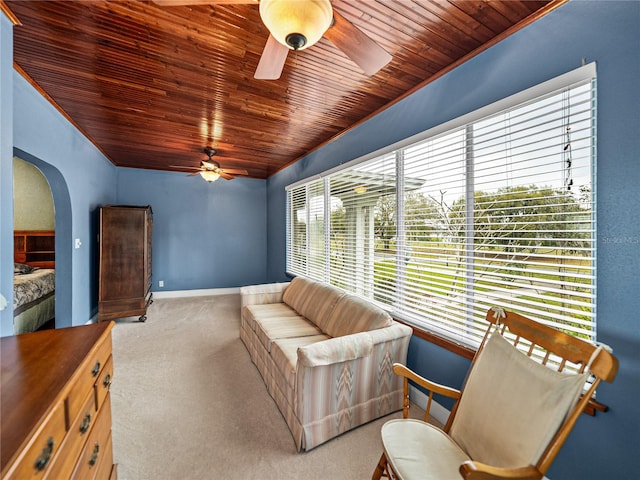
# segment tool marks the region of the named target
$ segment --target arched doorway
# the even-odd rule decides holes
[[[55,305],[56,328],[72,326],[72,227],[71,202],[67,184],[62,174],[57,168],[22,150],[14,147],[14,156],[34,165],[40,170],[47,180],[51,189],[55,214],[55,244],[56,266],[55,280],[56,284]]]

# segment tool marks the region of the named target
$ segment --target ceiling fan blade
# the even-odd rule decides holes
[[[230,180],[234,179],[234,176],[226,173],[219,170],[218,171],[217,173],[220,175],[221,178],[227,179],[225,180]]]
[[[280,43],[271,34],[266,43],[253,78],[265,80],[274,80],[280,78],[289,50],[290,49]]]
[[[228,4],[258,4],[258,0],[151,0],[156,4],[162,6],[176,6],[199,5],[206,5],[217,4],[221,5]]]
[[[183,166],[173,165],[169,165],[169,168],[173,168],[181,170],[195,170],[199,171],[203,169],[200,167]]]
[[[361,67],[364,72],[368,75],[373,75],[392,60],[392,56],[379,45],[349,21],[334,10],[334,22],[330,28],[325,32],[324,36],[340,49],[352,60]]]
[[[225,173],[236,175],[248,175],[248,174],[247,170],[241,169],[225,168],[221,168],[220,170]]]

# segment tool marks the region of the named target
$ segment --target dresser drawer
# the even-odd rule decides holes
[[[92,429],[81,453],[72,477],[75,480],[86,480],[95,478],[98,465],[104,461],[110,461],[112,465],[111,442],[111,407],[108,394],[99,412],[95,423]],[[110,459],[104,458],[110,455]]]
[[[95,390],[96,406],[99,410],[109,392],[109,391],[113,377],[113,363],[112,356],[109,357],[100,374],[95,384]]]
[[[96,472],[95,473],[94,480],[111,480],[112,476],[113,464],[113,452],[112,447],[111,432],[109,432],[109,436],[105,445],[104,451],[100,456]]]
[[[83,406],[74,420],[51,466],[46,475],[46,480],[58,480],[70,477],[74,469],[77,462],[78,456],[85,442],[89,436],[92,428],[96,420],[97,415],[93,391],[90,390],[86,398]]]
[[[92,355],[88,355],[79,370],[79,373],[67,399],[67,420],[69,424],[77,417],[88,392],[93,390],[95,384],[101,374],[111,355],[112,346],[111,339],[109,335],[97,348]]]
[[[21,480],[42,479],[50,468],[54,457],[60,449],[63,438],[64,438],[66,429],[64,404],[60,402],[54,408],[34,437],[32,442],[27,446],[22,457],[18,462],[15,468],[9,472],[5,478],[7,480]]]

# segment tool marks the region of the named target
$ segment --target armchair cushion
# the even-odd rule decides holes
[[[536,464],[549,442],[580,395],[587,379],[587,373],[582,375],[559,373],[546,366],[540,364],[520,352],[499,334],[493,334],[488,340],[472,368],[461,398],[457,412],[449,433],[452,438],[473,460],[499,467],[513,468]]]
[[[399,419],[386,422],[382,427],[381,434],[384,450],[389,462],[399,479],[418,478],[425,480],[460,480],[459,468],[462,463],[470,459],[468,455],[445,433],[437,427],[419,420],[409,419]]]

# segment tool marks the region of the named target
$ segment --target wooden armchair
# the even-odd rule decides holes
[[[372,478],[447,480],[479,480],[502,479],[537,480],[544,476],[601,380],[612,382],[617,374],[618,361],[606,347],[595,345],[514,313],[493,307],[486,315],[489,326],[474,358],[463,391],[437,384],[422,377],[400,364],[394,364],[394,372],[404,377],[404,402],[403,419],[392,420],[382,425],[381,434],[384,451]],[[443,430],[427,423],[434,393],[454,398],[456,402]],[[430,392],[424,421],[409,419],[409,379]]]

